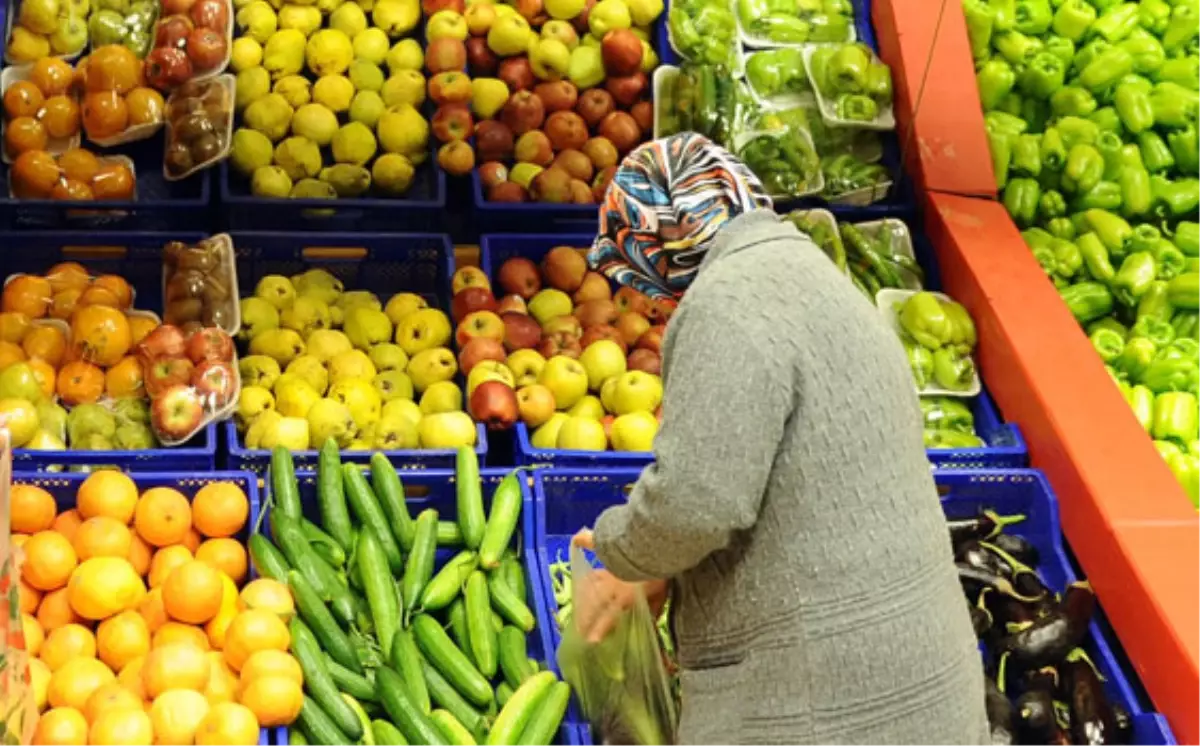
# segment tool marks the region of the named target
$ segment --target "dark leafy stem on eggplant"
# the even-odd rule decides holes
[[[947,524],[950,534],[952,547],[957,547],[961,544],[971,540],[983,540],[991,538],[1000,534],[1005,526],[1025,521],[1026,516],[1020,515],[1002,516],[991,510],[985,510],[980,513],[971,517],[947,520]]]

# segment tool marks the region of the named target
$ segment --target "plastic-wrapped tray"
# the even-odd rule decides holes
[[[675,80],[679,73],[679,68],[676,66],[663,64],[655,69],[652,76],[652,96],[654,104],[654,113],[652,134],[653,138],[658,139],[669,134],[676,134],[672,132],[668,133],[663,132],[667,117],[665,113],[660,111],[660,107],[669,99],[661,93],[669,86],[673,85]]]
[[[233,4],[228,0],[219,0],[223,8],[224,16],[224,30],[214,29],[211,25],[201,26],[196,23],[196,18],[189,12],[187,16],[192,28],[200,28],[211,29],[223,34],[225,52],[219,62],[205,69],[197,70],[193,66],[191,75],[184,81],[180,85],[190,82],[199,82],[210,79],[223,73],[229,64],[231,58],[234,35],[234,11]],[[153,26],[156,42],[159,31],[159,26],[173,16],[164,17],[160,15]],[[189,36],[180,41],[175,47],[187,53],[187,48],[191,38],[189,32]],[[156,45],[151,50],[147,61],[152,61],[154,50],[160,48]],[[187,57],[190,65],[194,65],[190,56]],[[208,19],[210,24],[212,19]]]
[[[803,42],[778,42],[766,36],[754,33],[748,29],[740,7],[736,7],[743,0],[735,0],[735,15],[739,30],[739,37],[743,45],[752,48],[771,48],[808,46],[825,43],[854,42],[857,38],[857,31],[854,17],[849,17],[845,36],[840,39],[818,40],[810,40]]]
[[[744,72],[744,59],[741,53],[740,24],[738,24],[739,34],[734,36],[730,41],[730,48],[728,52],[728,59],[734,75],[740,77]],[[666,41],[671,51],[681,59],[692,60],[677,44],[669,15],[670,8],[668,8],[664,20]],[[733,3],[729,3],[729,11],[736,25],[737,21],[737,13]],[[687,13],[682,8],[680,12]]]
[[[24,202],[50,202],[61,205],[67,206],[67,217],[87,217],[99,212],[112,212],[114,217],[121,217],[119,209],[101,207],[102,204],[112,204],[98,201],[46,200],[18,200]],[[129,157],[121,155],[98,155],[97,159],[101,166],[112,164],[120,164],[126,166],[133,178],[133,190],[130,202],[137,202],[138,184],[136,165]],[[7,186],[9,194],[14,194],[12,181],[14,173],[14,169],[9,169],[7,175]],[[95,203],[96,207],[89,207]]]
[[[4,67],[0,74],[0,96],[7,92],[9,88],[13,83],[30,80],[32,67],[28,65]],[[46,151],[54,155],[60,155],[68,150],[79,146],[82,140],[81,126],[72,137],[65,138],[48,137]],[[0,158],[4,163],[11,164],[13,160],[8,152],[7,148],[0,147]],[[4,138],[4,134],[7,129],[8,117],[4,116],[0,121],[0,143]]]
[[[890,102],[885,106],[880,106],[876,115],[872,120],[858,120],[846,119],[838,116],[833,102],[824,93],[821,89],[820,84],[813,72],[811,63],[812,57],[819,48],[815,46],[808,46],[803,49],[805,67],[812,87],[816,94],[817,101],[822,117],[829,125],[848,128],[869,129],[883,131],[895,130],[894,105]],[[880,61],[872,49],[872,61],[878,63]]]
[[[171,304],[173,297],[171,285],[175,278],[179,278],[181,283],[189,282],[202,288],[200,319],[202,323],[218,326],[230,335],[236,335],[241,325],[241,314],[235,249],[229,234],[222,233],[192,244],[181,242],[170,242],[163,248],[162,279],[162,296],[166,302],[164,316],[167,323],[177,324],[186,323],[189,319],[173,316]],[[207,299],[214,284],[223,284],[227,291],[224,303],[216,307]],[[202,265],[211,259],[213,253],[217,256],[217,263],[206,272],[193,266],[180,267],[186,263]],[[187,296],[196,292],[194,286]],[[185,273],[195,273],[185,277]]]
[[[782,205],[809,196],[819,194],[824,187],[825,181],[823,172],[820,167],[819,159],[810,134],[807,130],[744,130],[736,134],[731,144],[734,152],[741,156],[744,147],[756,139],[765,137],[778,140],[789,137],[797,139],[805,155],[810,157],[813,168],[804,186],[797,193],[789,194],[774,193],[770,195],[776,203]],[[754,171],[753,165],[743,158],[749,168]]]
[[[3,19],[4,36],[0,43],[4,51],[4,61],[6,65],[17,66],[31,64],[31,61],[17,59],[11,56],[12,36],[12,31],[18,24],[21,0],[14,0],[10,3],[4,3],[7,7],[7,14]],[[72,53],[63,55],[49,55],[71,62],[79,58],[88,45],[86,39],[84,45]],[[82,22],[86,25],[87,19],[82,17]]]
[[[913,241],[908,226],[904,221],[897,218],[884,218],[879,220],[857,223],[853,224],[869,238],[883,242],[890,249],[889,253],[894,256],[905,256],[915,261],[916,257],[913,246]],[[908,288],[912,290],[920,290],[922,286],[918,278],[908,272],[904,272],[903,277]]]
[[[898,306],[908,298],[921,291],[886,288],[879,291],[876,295],[876,305],[880,312],[897,334],[903,338],[904,332],[900,323]],[[967,388],[957,391],[948,389],[932,384],[919,390],[920,394],[930,396],[969,397],[977,396],[982,391],[982,385],[977,365],[974,364],[972,354],[973,368],[973,374],[971,383]],[[949,296],[938,292],[926,291],[943,301],[953,301]]]
[[[175,181],[185,179],[200,171],[211,167],[228,157],[232,149],[232,140],[234,128],[234,107],[236,84],[234,75],[223,74],[215,77],[211,75],[194,80],[176,89],[167,100],[165,109],[166,135],[164,143],[163,176],[168,181]],[[214,123],[210,117],[203,118],[215,129],[213,133],[219,146],[218,152],[198,163],[193,160],[191,166],[178,173],[173,173],[169,167],[169,159],[176,136],[174,122],[171,116],[174,107],[179,105],[176,99],[182,92],[190,91],[193,85],[205,88],[204,96],[214,87],[221,91],[226,105],[222,111],[225,120],[223,128],[219,121]]]

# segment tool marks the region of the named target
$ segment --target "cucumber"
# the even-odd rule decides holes
[[[386,556],[372,528],[366,525],[360,534],[355,558],[364,586],[376,636],[383,650],[390,652],[394,636],[399,626],[403,610],[387,562]]]
[[[499,561],[503,552],[509,545],[518,522],[523,499],[520,482],[521,473],[518,468],[504,477],[493,493],[491,509],[479,548],[480,566],[485,569],[492,570],[499,566]]]
[[[504,676],[504,680],[512,687],[517,688],[527,679],[536,673],[536,668],[530,665],[528,659],[526,635],[516,627],[506,625],[499,634],[498,647],[499,666]]]
[[[261,534],[255,533],[249,539],[247,544],[251,562],[255,570],[259,575],[270,578],[279,582],[286,582],[287,573],[290,568],[284,555],[267,537]]]
[[[483,504],[477,455],[470,446],[458,446],[456,457],[456,500],[457,520],[465,545],[470,549],[478,549],[483,538],[486,522]]]
[[[324,649],[337,661],[354,672],[361,674],[363,670],[349,638],[338,625],[329,610],[320,599],[304,577],[298,572],[294,570],[288,573],[288,585],[292,592],[300,617],[309,625]]]
[[[306,518],[301,518],[300,527],[313,550],[320,554],[322,558],[336,570],[340,570],[345,566],[346,558],[346,553],[337,541],[318,526]]]
[[[464,550],[448,561],[424,587],[418,607],[423,611],[435,611],[449,606],[460,593],[465,582],[477,565],[477,554],[469,550]]]
[[[372,731],[377,746],[408,746],[408,742],[396,727],[392,723],[379,719],[371,721]]]
[[[500,683],[496,688],[496,701],[502,708],[508,701],[514,692],[514,688],[505,681]]]
[[[504,619],[494,610],[490,610],[488,617],[491,621],[494,632],[498,635],[505,625]]]
[[[462,598],[457,598],[451,605],[447,614],[450,628],[455,644],[463,651],[470,652],[469,632],[466,620],[465,603]]]
[[[336,571],[313,553],[298,521],[281,512],[271,512],[270,517],[272,535],[291,567],[300,572],[324,602],[332,598],[334,586],[338,582]]]
[[[382,510],[390,522],[392,533],[401,548],[406,552],[410,551],[415,530],[415,524],[408,511],[403,485],[395,468],[383,453],[375,452],[370,459],[371,477],[375,495]]]
[[[390,661],[393,669],[401,675],[411,699],[421,712],[428,714],[431,710],[430,697],[421,666],[423,659],[410,630],[401,628],[395,635],[390,652]]]
[[[568,706],[571,690],[565,682],[556,681],[535,711],[520,735],[518,742],[526,746],[549,746],[553,741],[560,727]]]
[[[507,621],[511,623],[526,633],[532,632],[536,623],[533,613],[513,591],[499,572],[488,573],[487,583],[492,607]]]
[[[477,746],[476,740],[466,728],[447,710],[439,709],[431,712],[430,719],[446,741],[454,746]]]
[[[534,713],[548,694],[556,679],[553,673],[543,672],[532,677],[519,687],[499,712],[487,736],[486,743],[490,746],[517,746],[523,731],[532,719]]]
[[[482,674],[490,680],[495,676],[498,663],[497,636],[491,625],[490,614],[490,598],[487,580],[483,572],[477,570],[472,572],[467,582],[464,594],[466,617],[471,657]]]
[[[288,735],[288,746],[308,746],[308,742],[302,731],[298,728],[289,728]]]
[[[338,728],[335,722],[317,703],[312,697],[305,695],[297,722],[306,734],[308,743],[332,746],[343,744],[349,744],[357,740],[357,737],[352,738]]]
[[[343,666],[330,656],[326,655],[326,667],[338,688],[342,692],[351,695],[357,699],[372,702],[378,702],[378,697],[375,688],[371,681],[366,678]]]
[[[322,524],[347,553],[352,550],[353,544],[353,532],[345,497],[339,449],[334,438],[327,438],[320,451],[317,472],[317,495]]]
[[[361,725],[356,714],[342,698],[335,682],[325,665],[319,644],[313,632],[296,616],[290,622],[291,642],[290,649],[302,669],[305,689],[319,707],[320,712],[327,714],[332,723],[352,741],[356,741],[362,736]],[[348,743],[351,741],[335,741],[332,743]],[[315,735],[310,729],[309,735]]]
[[[437,544],[441,547],[457,547],[464,545],[464,540],[460,529],[458,525],[455,521],[447,521],[443,520],[438,522],[437,533]]]
[[[445,740],[423,712],[417,706],[409,696],[404,682],[399,674],[386,667],[379,667],[376,672],[376,680],[379,687],[381,702],[393,722],[408,741],[420,744],[446,744]]]
[[[376,537],[387,556],[389,568],[394,575],[402,570],[401,554],[392,531],[389,527],[384,514],[360,468],[354,464],[344,464],[342,468],[345,492],[349,503],[363,526],[369,526],[375,531]]]
[[[419,615],[412,622],[412,629],[418,647],[426,658],[468,701],[480,706],[486,706],[495,696],[488,682],[472,664],[465,654],[457,648],[438,622],[428,615]]]
[[[473,733],[478,733],[486,724],[484,716],[462,697],[456,689],[431,665],[422,659],[421,668],[429,693],[434,703],[452,713],[456,719]]]
[[[370,718],[366,712],[356,699],[343,691],[340,696],[354,712],[358,718],[362,728],[363,734],[359,743],[365,746],[374,746],[374,739],[371,729]]]
[[[526,585],[524,572],[520,560],[514,556],[507,556],[502,559],[499,571],[518,599],[527,599]]]
[[[426,509],[421,512],[416,520],[414,535],[401,584],[403,606],[411,612],[418,604],[425,586],[432,578],[436,549],[436,529],[438,514],[436,510]]]
[[[302,509],[299,495],[298,484],[295,477],[294,463],[290,452],[282,446],[275,446],[271,451],[270,476],[272,491],[271,497],[273,509],[281,512],[293,518],[298,519],[302,516]]]

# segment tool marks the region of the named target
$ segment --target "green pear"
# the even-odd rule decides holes
[[[128,397],[119,399],[112,403],[112,409],[119,422],[129,421],[147,424],[151,423],[151,407],[149,399]],[[48,421],[39,405],[39,415],[44,430]],[[66,414],[65,409],[62,413],[64,423]]]
[[[150,427],[145,424],[133,422],[125,422],[117,427],[112,440],[116,449],[123,450],[147,450],[157,447],[157,442]]]
[[[413,384],[407,374],[398,370],[383,371],[376,375],[372,382],[384,402],[399,398],[412,399],[414,394]]]
[[[352,121],[361,123],[370,128],[374,128],[385,110],[386,106],[379,93],[372,91],[358,91],[351,103],[348,115]]]
[[[343,283],[325,269],[314,268],[292,278],[292,282],[296,289],[298,295],[307,295],[315,297],[327,304],[335,304],[338,298],[344,289]]]
[[[68,414],[66,427],[68,435],[68,440],[73,446],[83,441],[90,435],[100,435],[106,438],[110,438],[115,434],[116,426],[116,418],[114,414],[102,405],[93,403],[76,405]]]
[[[325,397],[316,402],[309,411],[306,418],[309,424],[310,442],[314,448],[319,447],[329,438],[333,438],[340,448],[344,448],[352,442],[357,434],[357,427],[349,409],[345,404]]]
[[[284,170],[277,166],[264,166],[256,169],[251,179],[251,191],[254,196],[268,198],[287,198],[293,188],[292,181]]]
[[[463,398],[461,389],[451,381],[440,381],[430,385],[421,396],[419,408],[421,415],[426,416],[437,413],[458,411],[462,409]]]
[[[442,381],[448,381],[454,377],[458,370],[457,362],[454,355],[448,348],[438,347],[420,351],[411,358],[407,367],[406,372],[412,381],[416,391],[423,392],[433,384]]]
[[[327,363],[341,353],[349,351],[354,348],[348,337],[340,330],[323,329],[315,331],[310,335],[307,341],[309,353],[323,363]]]
[[[317,143],[303,136],[293,136],[285,139],[276,146],[274,153],[274,163],[284,170],[293,182],[317,176],[322,166],[322,157]]]
[[[296,294],[295,288],[289,279],[281,275],[266,275],[257,283],[254,296],[265,300],[277,309],[281,310],[289,306],[294,302]]]
[[[401,70],[415,70],[420,71],[424,65],[424,54],[420,43],[413,39],[402,39],[394,44],[386,54],[385,61],[390,73],[394,74]]]
[[[364,11],[356,4],[347,2],[340,5],[329,17],[329,27],[336,30],[340,31],[348,37],[352,39],[368,28],[368,20]],[[350,51],[353,55],[353,45]]]
[[[346,71],[354,57],[353,48],[350,36],[344,31],[334,28],[327,28],[316,32],[308,40],[304,50],[305,60],[310,71],[319,77],[329,75],[340,75]]]
[[[63,439],[41,428],[39,428],[24,447],[30,450],[46,451],[67,450],[68,446]]]
[[[333,326],[328,305],[319,298],[307,295],[299,295],[291,305],[280,312],[280,326],[285,329],[294,330],[307,339],[315,330],[329,329]]]
[[[568,414],[557,412],[552,415],[550,419],[533,431],[530,438],[531,444],[535,449],[554,449],[557,445],[558,434],[565,422],[571,418]]]
[[[294,330],[281,328],[268,330],[250,340],[249,350],[252,355],[265,355],[272,358],[281,365],[285,366],[298,356],[304,354],[306,350],[306,346],[300,335]]]
[[[328,388],[329,374],[326,368],[318,358],[311,354],[304,354],[289,363],[286,369],[287,373],[297,375],[308,383],[320,395],[324,396]]]
[[[319,103],[307,103],[298,108],[293,116],[292,123],[292,130],[294,134],[306,139],[318,146],[326,146],[331,142],[339,126],[336,114],[328,107]],[[307,174],[311,176],[319,172],[321,161],[317,160],[317,169]]]
[[[356,349],[351,350],[339,353],[328,361],[328,366],[330,373],[330,383],[333,384],[345,380],[358,380],[370,382],[378,372],[364,351]]]
[[[367,350],[378,344],[384,343],[391,339],[393,330],[391,322],[383,311],[362,307],[352,309],[347,313],[343,329],[350,341],[356,348]]]
[[[296,29],[282,29],[274,33],[266,40],[264,50],[263,66],[271,75],[272,79],[277,80],[287,76],[300,74],[305,65],[305,51],[306,39],[304,33]]]
[[[39,429],[53,435],[60,440],[64,440],[67,436],[68,411],[52,399],[44,398],[35,403],[39,422]],[[134,402],[141,403],[146,400],[132,399],[117,400],[114,410],[124,402]]]
[[[250,176],[259,168],[271,165],[273,154],[272,142],[264,134],[256,130],[245,128],[239,128],[233,136],[230,160],[235,169],[244,176]]]
[[[371,382],[355,379],[347,379],[332,385],[329,390],[329,397],[346,405],[349,409],[358,428],[362,429],[378,421],[382,406],[382,399],[380,393]]]
[[[243,387],[257,386],[267,389],[272,389],[282,373],[279,363],[273,358],[263,355],[251,355],[239,358],[239,371]]]
[[[241,318],[241,326],[238,333],[238,339],[247,342],[267,330],[279,328],[279,311],[268,301],[257,296],[243,297],[240,302]]]
[[[367,192],[371,184],[371,173],[363,166],[346,163],[338,163],[321,170],[318,178],[332,186],[339,197],[357,197]],[[344,310],[337,307],[338,317],[334,321],[344,321]]]

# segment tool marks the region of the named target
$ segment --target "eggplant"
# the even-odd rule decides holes
[[[1037,548],[1025,539],[1012,534],[1001,533],[987,540],[991,543],[1012,557],[1031,567],[1037,567],[1039,563],[1039,554]]]
[[[978,605],[972,604],[968,600],[968,607],[971,617],[973,629],[977,638],[981,638],[985,636],[992,627],[993,621],[991,613],[984,607]]]
[[[1022,694],[1017,700],[1015,706],[1018,733],[1022,744],[1050,744],[1055,737],[1058,727],[1052,691],[1041,689],[1032,689]]]
[[[1001,516],[991,510],[985,510],[975,515],[964,518],[946,520],[950,535],[952,547],[956,547],[971,540],[984,540],[998,535],[1005,526],[1025,520],[1025,515]]]
[[[1030,603],[1040,600],[1038,596],[1025,596],[1015,589],[1009,579],[995,573],[979,569],[957,561],[956,565],[960,582],[972,594],[981,592],[989,588],[999,593],[1021,601]]]
[[[1053,697],[1059,689],[1060,677],[1057,669],[1053,666],[1044,666],[1039,668],[1026,671],[1023,678],[1026,691],[1045,691]]]
[[[1009,663],[1020,671],[1058,663],[1083,640],[1095,607],[1095,597],[1088,582],[1078,582],[1070,585],[1059,607],[1054,611],[1024,626],[1006,637],[998,645],[997,654],[1011,653]]]
[[[1012,577],[1012,568],[996,554],[987,550],[983,544],[975,540],[970,540],[956,547],[955,556],[957,562],[977,569],[1006,577]]]
[[[1098,675],[1082,650],[1074,650],[1068,655],[1064,668],[1064,675],[1068,683],[1070,712],[1070,730],[1072,742],[1091,746],[1124,743],[1114,710],[1108,700]]]
[[[992,542],[978,542],[979,546],[988,553],[994,556],[1004,569],[998,573],[1010,578],[1013,585],[1020,595],[1040,599],[1053,598],[1053,596],[1048,587],[1044,584],[1034,568],[1029,566],[1019,559],[1009,554]]]
[[[985,677],[985,709],[988,721],[991,738],[991,743],[997,746],[1005,746],[1016,743],[1014,727],[1014,715],[1012,703],[991,677]]]

